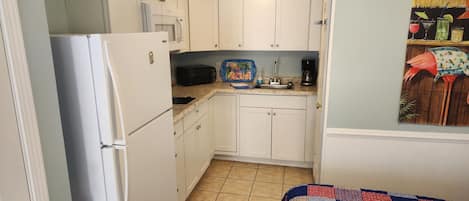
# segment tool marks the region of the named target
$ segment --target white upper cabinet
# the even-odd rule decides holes
[[[276,24],[275,26],[276,8],[276,0],[245,0],[244,3],[244,49],[249,50],[271,50],[274,48],[275,40],[275,32]]]
[[[220,49],[227,50],[235,50],[242,49],[243,45],[243,4],[244,0],[219,0],[219,29]]]
[[[275,48],[279,50],[307,50],[308,46],[310,14],[310,0],[277,0],[276,30],[275,34],[276,40]]]
[[[321,0],[311,0],[311,8],[309,36],[309,46],[308,50],[313,51],[319,51],[320,49],[321,42],[322,24],[321,24],[323,16],[323,1]]]
[[[190,41],[190,47],[191,51],[205,51],[218,50],[218,0],[191,0],[189,1]]]

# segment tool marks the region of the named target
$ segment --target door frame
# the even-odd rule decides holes
[[[316,107],[317,111],[316,118],[316,136],[314,139],[314,150],[313,167],[314,183],[321,183],[321,181],[323,166],[322,160],[324,157],[324,151],[323,146],[325,143],[325,139],[327,124],[327,120],[328,104],[330,79],[331,53],[333,42],[334,25],[335,7],[336,0],[323,0],[322,21],[323,24],[321,34],[321,45],[319,55],[320,60],[318,82],[322,82],[318,87],[318,92]],[[325,58],[325,60],[321,59]]]
[[[5,52],[15,108],[14,107],[17,118],[18,129],[25,167],[25,171],[28,183],[29,196],[31,201],[49,201],[49,197],[47,183],[41,145],[40,140],[40,136],[36,114],[29,71],[26,55],[17,0],[2,0],[0,3],[0,30],[2,33],[4,44]]]

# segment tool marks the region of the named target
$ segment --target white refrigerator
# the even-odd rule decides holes
[[[51,39],[63,129],[73,201],[176,201],[176,165],[174,153],[172,108],[169,51],[167,33],[136,33],[132,34],[59,35],[53,35]]]

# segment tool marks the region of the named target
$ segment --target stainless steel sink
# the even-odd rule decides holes
[[[267,84],[263,84],[262,83],[261,88],[268,89],[290,89],[289,86],[290,85],[279,84],[271,85]]]

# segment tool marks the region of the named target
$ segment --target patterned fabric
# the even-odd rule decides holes
[[[465,52],[458,48],[454,47],[439,47],[435,48],[429,48],[430,51],[434,56],[436,60],[438,72],[434,79],[437,80],[441,77],[445,75],[464,75],[469,76],[469,56]]]
[[[308,184],[294,187],[287,192],[283,197],[282,201],[445,201],[441,199],[420,196],[400,194],[396,193],[392,193],[384,191],[380,191],[365,189],[355,190],[338,188],[331,185],[326,185]]]

